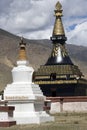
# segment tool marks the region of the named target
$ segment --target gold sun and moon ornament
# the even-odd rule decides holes
[[[58,54],[59,50],[61,50],[61,53],[63,57],[68,56],[68,53],[65,47],[65,45],[58,44],[54,44],[56,45],[53,45],[53,49],[51,55],[52,56],[54,56],[52,57],[58,56],[59,52]]]

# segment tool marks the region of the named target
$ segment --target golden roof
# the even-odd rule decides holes
[[[56,73],[58,75],[75,75],[82,76],[82,74],[79,69],[78,66],[72,65],[49,65],[45,66],[40,66],[40,67],[36,73],[37,76],[42,75],[50,75],[52,73]]]
[[[65,80],[61,79],[63,80],[59,79],[61,80],[52,80],[54,81],[48,80],[49,81],[45,80],[44,81],[42,80],[38,81],[34,81],[34,83],[41,85],[44,85],[47,84],[45,85],[49,84],[47,85],[52,84],[82,84],[87,85],[87,80],[83,79],[77,79],[79,80],[76,79],[72,80],[74,79]]]

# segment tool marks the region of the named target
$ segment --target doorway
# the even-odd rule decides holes
[[[56,88],[51,88],[51,95],[52,97],[56,97],[57,95]]]

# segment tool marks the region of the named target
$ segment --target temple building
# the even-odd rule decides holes
[[[51,54],[47,61],[45,65],[41,65],[39,69],[38,70],[34,72],[33,77],[34,82],[39,85],[42,90],[44,95],[48,97],[66,96],[86,96],[87,94],[87,81],[84,77],[82,73],[78,67],[79,66],[74,65],[72,61],[69,56],[69,55],[65,46],[66,45],[66,41],[67,39],[65,35],[64,28],[63,26],[61,17],[63,16],[62,11],[62,7],[60,3],[58,1],[55,7],[55,17],[56,17],[54,26],[53,31],[53,33],[51,39],[53,46]]]

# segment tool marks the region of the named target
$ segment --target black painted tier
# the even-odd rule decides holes
[[[48,60],[46,64],[44,65],[59,65],[57,64],[62,65],[73,65],[73,64],[69,56],[62,57],[62,61],[60,61],[56,60],[58,59],[57,55],[56,57],[52,57],[52,55]]]

